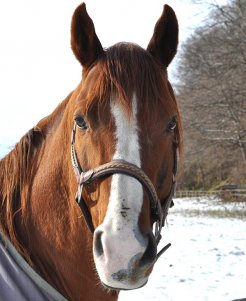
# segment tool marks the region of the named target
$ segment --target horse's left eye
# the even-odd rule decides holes
[[[167,129],[167,131],[171,132],[172,131],[176,128],[177,124],[176,118],[174,116],[171,121],[169,123]]]
[[[85,120],[82,116],[79,116],[75,117],[75,122],[78,127],[83,130],[87,130],[88,128],[88,127]]]

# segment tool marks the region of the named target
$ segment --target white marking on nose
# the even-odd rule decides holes
[[[146,249],[148,241],[141,233],[139,229],[139,216],[142,208],[143,200],[143,189],[141,184],[134,178],[123,174],[114,174],[112,177],[108,208],[103,223],[95,231],[102,231],[101,242],[103,251],[102,255],[94,257],[98,273],[102,281],[106,284],[113,287],[117,287],[117,280],[111,275],[118,275],[119,272],[133,268],[134,260],[141,258]],[[116,143],[115,152],[113,159],[121,159],[141,167],[140,150],[137,117],[137,102],[135,94],[132,100],[132,112],[130,118],[127,114],[122,106],[114,99],[111,100],[111,111],[115,121],[115,139]],[[147,281],[144,277],[140,281]]]
[[[106,218],[106,222],[109,218],[114,229],[120,230],[127,225],[131,228],[131,230],[137,226],[140,212],[142,207],[143,199],[143,189],[140,183],[134,178],[120,174],[116,174],[112,177],[110,197]],[[116,101],[112,100],[111,105],[111,110],[115,120],[115,125],[116,129],[115,133],[116,141],[116,147],[113,159],[121,159],[141,167],[140,150],[137,120],[137,104],[136,97],[134,94],[132,101],[132,113],[130,118],[119,103]]]

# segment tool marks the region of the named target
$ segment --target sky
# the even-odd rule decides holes
[[[77,0],[11,0],[0,2],[0,157],[7,153],[23,135],[41,119],[51,113],[60,102],[77,86],[81,79],[81,66],[72,53],[70,46],[70,24],[72,15],[75,9],[81,2]],[[182,44],[197,26],[201,25],[202,21],[207,14],[207,5],[191,4],[192,0],[88,0],[85,1],[89,15],[93,19],[97,34],[103,46],[108,47],[120,41],[134,42],[145,48],[152,35],[154,26],[162,12],[164,4],[169,4],[175,11],[179,22],[180,32],[180,43]],[[175,73],[175,61],[170,65],[171,73]],[[227,0],[211,0],[224,4]]]

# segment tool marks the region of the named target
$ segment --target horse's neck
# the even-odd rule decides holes
[[[31,253],[31,257],[34,267],[44,278],[67,298],[74,301],[89,300],[108,300],[112,301],[117,299],[117,293],[107,293],[101,286],[97,277],[94,266],[92,252],[92,236],[86,227],[81,214],[80,210],[75,202],[75,193],[77,189],[77,184],[76,180],[70,159],[70,132],[64,121],[68,119],[66,115],[62,117],[59,122],[52,121],[55,127],[47,127],[46,139],[42,147],[41,156],[37,171],[33,179],[32,187],[30,187],[30,201],[23,214],[23,219],[25,220],[24,237],[28,232],[28,247]],[[65,110],[64,115],[68,113]]]

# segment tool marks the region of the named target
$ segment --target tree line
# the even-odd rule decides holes
[[[210,5],[210,13],[203,25],[195,30],[182,46],[180,53],[176,76],[178,80],[176,85],[177,95],[183,117],[185,156],[184,164],[182,167],[180,185],[182,189],[216,189],[226,184],[246,184],[246,120],[245,116],[246,110],[246,0],[234,0],[223,7],[215,3]]]

